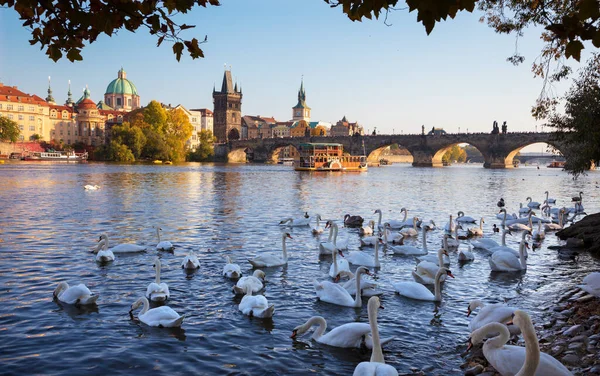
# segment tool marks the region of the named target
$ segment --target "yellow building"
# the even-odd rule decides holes
[[[309,129],[309,125],[305,120],[301,120],[293,123],[293,124],[290,128],[290,136],[293,137],[304,137],[308,134],[310,134],[311,133],[307,130]]]
[[[48,117],[50,105],[43,99],[36,95],[31,95],[18,90],[17,86],[6,86],[0,83],[0,115],[8,118],[14,121],[18,124],[20,131],[19,141],[28,141],[36,139],[39,137],[45,140],[49,140],[51,127]]]

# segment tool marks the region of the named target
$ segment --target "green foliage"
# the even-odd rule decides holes
[[[169,160],[176,162],[184,161],[186,157],[186,141],[191,137],[193,128],[188,117],[182,109],[175,109],[167,112],[167,117],[165,138],[166,136],[166,142],[169,146],[170,150]]]
[[[167,120],[167,112],[158,101],[153,100],[143,109],[143,118],[144,122],[148,124],[158,133],[163,134]]]
[[[554,138],[567,146],[562,151],[566,157],[565,169],[576,176],[591,168],[592,161],[597,165],[600,161],[600,54],[594,54],[583,69],[564,98],[565,102],[564,114],[560,113],[554,107],[550,112],[548,125],[555,129]]]
[[[106,160],[120,162],[131,162],[135,161],[135,157],[129,148],[125,145],[121,144],[114,140],[111,140],[111,142],[96,149],[94,156],[96,160]]]
[[[20,132],[18,125],[15,121],[8,119],[8,117],[0,116],[0,141],[17,142]]]
[[[442,158],[442,161],[449,162],[457,162],[462,163],[466,162],[467,156],[466,152],[460,147],[458,145],[454,145],[446,152]]]
[[[217,141],[216,137],[214,137],[211,131],[207,130],[203,130],[198,132],[199,144],[196,150],[188,154],[188,160],[191,161],[198,162],[211,161],[214,155],[214,145]]]
[[[37,134],[34,134],[30,136],[30,140],[34,141],[38,141],[42,139],[42,136],[36,133]]]
[[[165,160],[169,160],[170,151],[169,147],[165,141],[163,135],[159,134],[159,133],[152,129],[144,129],[143,132],[146,138],[146,142],[143,148],[142,153],[142,157],[148,159],[154,160],[155,159]]]
[[[136,159],[139,159],[142,153],[143,148],[146,142],[146,137],[143,132],[142,129],[136,126],[131,126],[129,122],[125,122],[121,125],[113,125],[111,130],[112,134],[112,139],[120,144],[126,145],[131,151]]]

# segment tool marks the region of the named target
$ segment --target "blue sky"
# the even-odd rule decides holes
[[[104,36],[83,50],[83,62],[71,63],[64,59],[55,64],[36,46],[29,46],[30,32],[23,27],[12,9],[0,9],[0,81],[7,85],[15,85],[24,91],[46,97],[47,77],[51,75],[54,98],[61,103],[66,99],[67,81],[71,80],[74,97],[79,98],[84,87],[88,85],[95,101],[102,99],[105,90],[122,65],[137,88],[143,104],[153,99],[190,108],[212,108],[212,87],[221,84],[224,64],[231,65],[233,76],[243,87],[243,114],[272,116],[281,121],[290,120],[302,74],[304,78],[308,104],[312,109],[312,120],[335,122],[345,115],[351,121],[357,121],[371,131],[376,126],[379,133],[418,133],[422,125],[442,127],[449,131],[489,132],[493,121],[507,121],[510,131],[534,131],[536,122],[530,115],[530,109],[541,89],[542,81],[534,79],[530,70],[532,61],[540,52],[539,32],[530,30],[520,42],[520,50],[526,57],[525,63],[516,67],[505,61],[514,50],[515,37],[497,34],[479,20],[480,14],[461,13],[453,20],[437,24],[432,34],[427,36],[422,25],[416,22],[416,12],[396,11],[389,15],[389,28],[381,20],[352,22],[338,9],[331,9],[321,0],[222,0],[222,7],[200,8],[180,17],[180,21],[197,26],[184,34],[185,38],[208,36],[208,43],[202,45],[206,58],[194,60],[185,56],[178,64],[168,42],[156,48],[156,39],[143,29],[134,34],[123,30],[111,38]]]

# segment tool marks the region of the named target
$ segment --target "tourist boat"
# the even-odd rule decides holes
[[[563,161],[552,161],[551,163],[546,166],[549,168],[564,168],[565,164],[565,162]]]
[[[297,171],[367,171],[368,168],[366,156],[362,155],[358,156],[352,156],[343,153],[343,144],[331,143],[307,143],[298,145],[299,159],[294,162],[294,169]]]
[[[280,158],[277,163],[279,164],[288,165],[294,165],[294,158]]]
[[[32,161],[64,161],[69,162],[86,161],[88,158],[88,152],[80,153],[76,153],[72,151],[68,152],[60,151],[54,151],[52,152],[34,152],[27,155],[22,158],[23,160]]]

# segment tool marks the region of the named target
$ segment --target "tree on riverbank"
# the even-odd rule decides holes
[[[188,161],[198,162],[211,161],[214,154],[214,143],[217,141],[211,131],[207,130],[203,130],[198,133],[199,143],[195,151],[188,153]]]
[[[454,162],[463,163],[465,162],[467,158],[467,154],[466,153],[460,146],[456,145],[454,145],[446,152],[442,158],[442,161],[450,163]]]
[[[0,116],[0,141],[10,142],[14,143],[17,142],[20,132],[18,124],[14,121],[8,118],[9,117]]]

